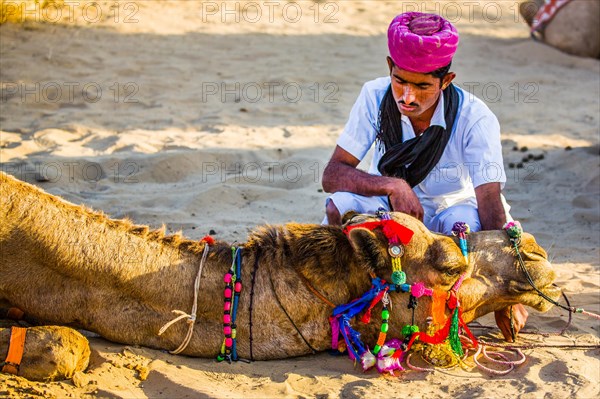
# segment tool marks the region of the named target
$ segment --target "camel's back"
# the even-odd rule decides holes
[[[29,193],[28,187],[23,183],[8,175],[3,172],[0,172],[0,243],[14,227],[15,223],[18,223],[19,216],[22,212],[23,205],[28,201]]]

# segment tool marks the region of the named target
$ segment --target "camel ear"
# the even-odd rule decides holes
[[[368,229],[360,228],[355,228],[350,231],[348,235],[349,240],[360,263],[368,268],[376,274],[380,276],[384,273],[387,267],[387,246],[378,236]]]
[[[355,211],[353,211],[351,210],[344,213],[342,217],[342,225],[344,225],[348,222],[355,216],[359,214]]]

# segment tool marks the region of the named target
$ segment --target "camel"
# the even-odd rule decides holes
[[[554,17],[541,32],[541,38],[543,42],[564,52],[583,57],[600,58],[600,26],[597,21],[600,14],[600,0],[572,0],[561,8]],[[537,12],[545,0],[525,0],[520,4],[519,11],[530,27]]]
[[[194,294],[194,282],[207,243],[189,240],[177,234],[172,235],[124,220],[113,220],[101,213],[73,204],[0,172],[0,298],[44,323],[75,327],[92,331],[113,342],[170,350],[179,346],[187,332],[185,321],[176,322],[160,336],[156,333],[174,317],[172,310],[191,311]],[[371,287],[371,273],[390,281],[392,269],[387,239],[379,229],[354,228],[346,235],[340,227],[290,223],[279,226],[264,226],[252,231],[242,250],[242,289],[237,317],[237,349],[240,357],[261,360],[289,358],[331,348],[330,316],[333,309],[312,290],[337,306],[360,296]],[[409,283],[420,282],[433,289],[449,291],[462,274],[466,277],[458,293],[465,323],[512,304],[522,303],[540,311],[547,311],[552,306],[534,292],[517,265],[515,254],[504,231],[487,231],[469,234],[469,264],[461,253],[456,238],[432,233],[417,219],[401,213],[390,213],[393,220],[413,231],[412,240],[405,247],[402,264]],[[201,273],[196,319],[191,340],[181,354],[209,358],[216,357],[223,341],[223,304],[224,276],[232,264],[231,243],[216,241],[211,245]],[[522,256],[535,284],[548,296],[557,299],[561,292],[552,285],[555,274],[545,252],[530,234],[524,233],[520,246]],[[407,308],[409,294],[390,292],[389,337],[399,337],[403,326],[410,323],[411,313]],[[380,317],[375,312],[371,324],[355,323],[364,341],[370,344],[378,337]],[[416,323],[425,330],[431,307],[431,297],[422,297],[415,313]],[[371,215],[354,215],[348,223],[353,225],[378,219]]]

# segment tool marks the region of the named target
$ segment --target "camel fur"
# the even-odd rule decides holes
[[[566,53],[583,57],[600,58],[600,26],[598,22],[600,15],[600,0],[572,0],[561,8],[554,17],[542,31],[542,41]],[[519,7],[520,12],[530,27],[537,12],[545,0],[524,0]]]
[[[171,310],[191,311],[195,278],[205,244],[133,224],[125,220],[113,220],[100,213],[70,203],[4,174],[0,174],[0,298],[45,323],[76,327],[95,332],[114,342],[171,350],[179,346],[188,329],[184,321],[176,323],[161,336],[157,335],[160,328],[175,317]],[[380,230],[353,229],[347,237],[339,227],[292,223],[280,226],[264,226],[252,232],[243,247],[242,277],[243,285],[237,319],[237,347],[240,358],[250,358],[250,320],[252,324],[252,353],[255,360],[279,359],[312,353],[299,332],[317,352],[331,348],[331,334],[328,319],[333,309],[310,290],[304,280],[335,305],[343,304],[362,295],[371,286],[370,271],[389,281],[392,272],[387,240]],[[455,238],[431,233],[416,219],[401,213],[392,213],[394,220],[414,231],[413,239],[405,248],[402,263],[409,284],[421,281],[433,289],[448,291],[463,273],[467,275],[459,294],[466,322],[511,304],[522,303],[544,312],[551,306],[532,290],[518,266],[505,232],[492,230],[469,235],[469,266],[464,260]],[[218,241],[211,245],[201,276],[196,320],[192,339],[182,354],[201,357],[216,357],[223,341],[223,277],[232,264],[231,244]],[[528,233],[523,235],[521,253],[536,285],[553,298],[558,298],[559,291],[551,286],[555,275],[544,251]],[[407,294],[391,293],[389,337],[401,337],[401,328],[411,320]],[[375,311],[370,324],[355,323],[365,342],[372,346],[379,330],[380,318]],[[432,301],[423,296],[416,311],[416,321],[424,330]],[[368,215],[354,215],[349,224],[378,219]],[[252,289],[252,321],[249,315]]]
[[[91,352],[88,340],[80,333],[72,328],[57,326],[35,326],[27,329],[24,349],[18,375],[29,380],[40,381],[49,381],[69,379],[77,372],[83,372],[88,366]],[[11,328],[0,328],[0,354],[4,355],[8,349]]]

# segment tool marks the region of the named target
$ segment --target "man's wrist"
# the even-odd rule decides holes
[[[388,177],[384,186],[385,195],[390,196],[396,194],[405,190],[409,188],[408,184],[404,179],[392,177]]]

